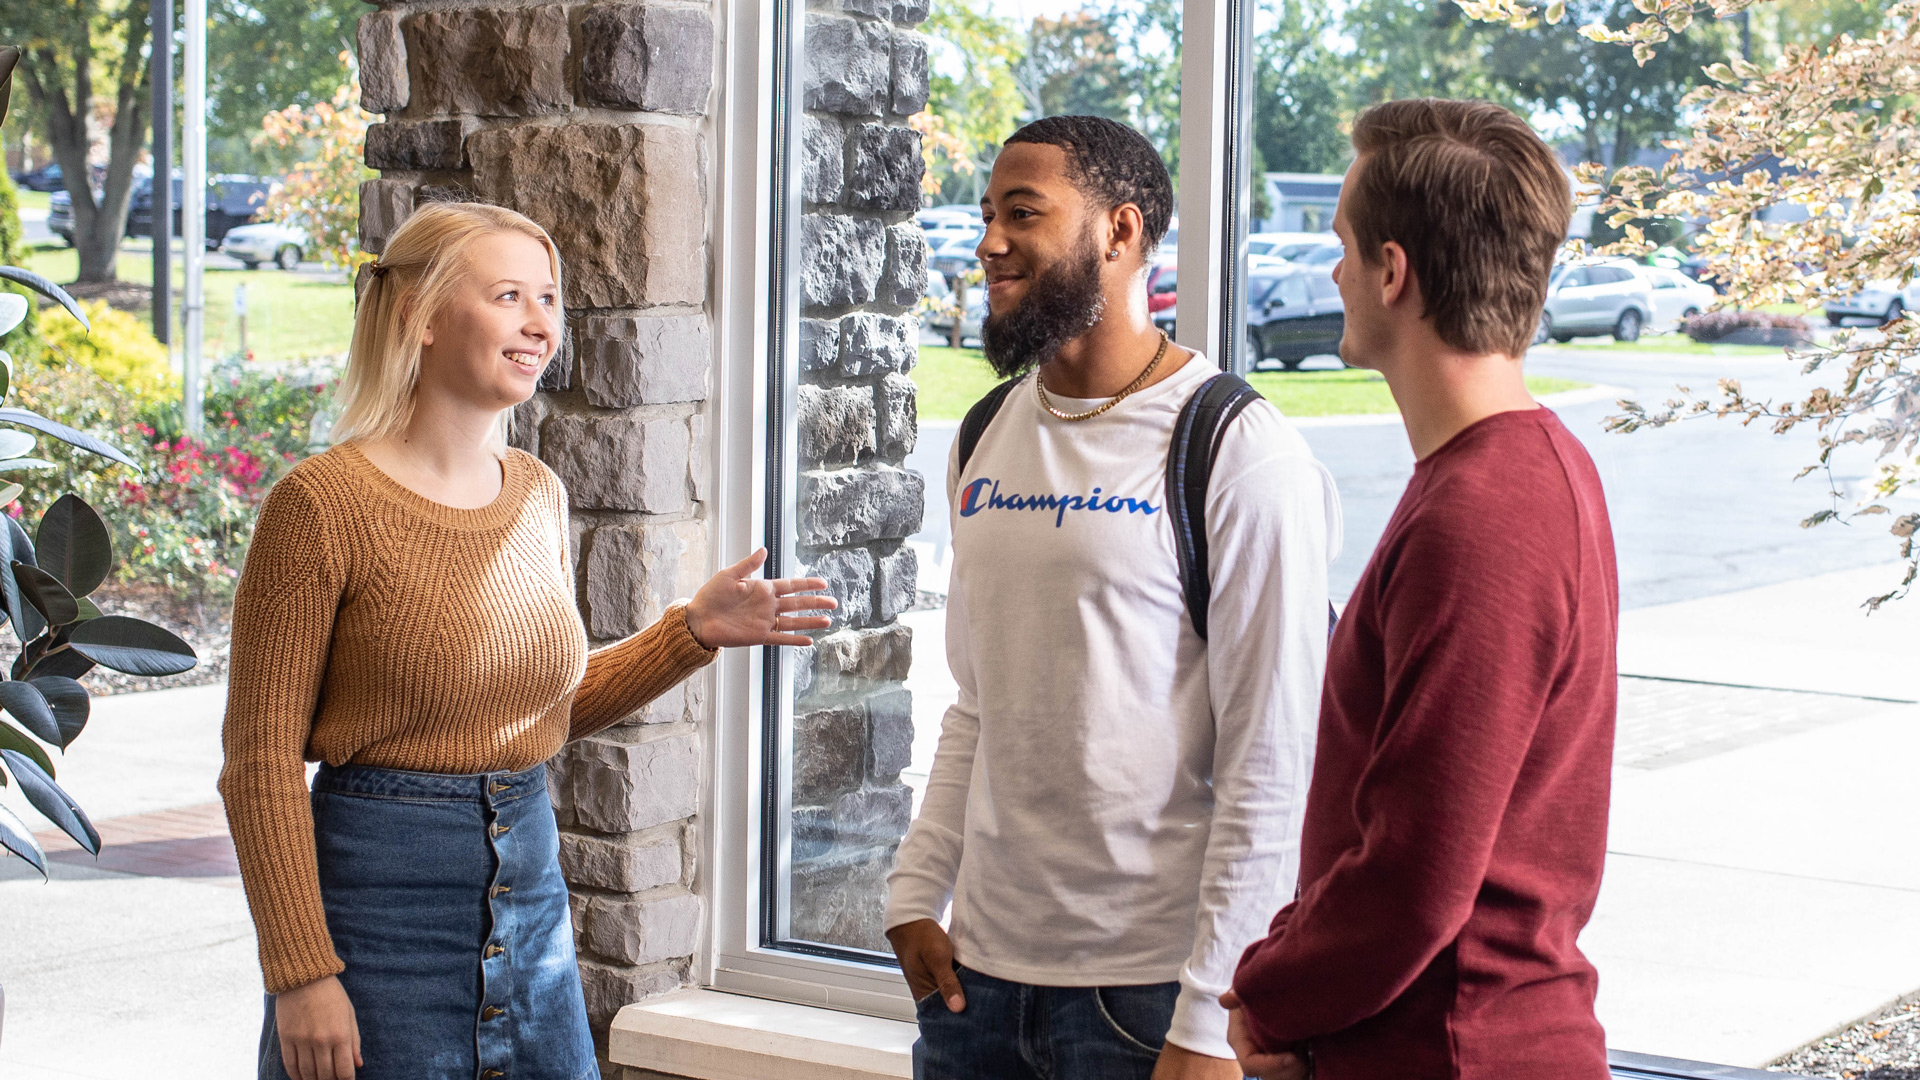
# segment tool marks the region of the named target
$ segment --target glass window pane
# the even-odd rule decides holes
[[[769,540],[790,550],[797,568],[827,579],[842,605],[835,626],[810,648],[786,651],[791,691],[767,702],[780,774],[768,783],[771,836],[785,839],[786,858],[766,860],[765,944],[885,963],[885,877],[925,785],[944,712],[956,697],[943,646],[950,547],[945,474],[954,433],[964,411],[998,381],[981,356],[980,199],[1001,141],[1030,118],[1065,113],[1104,115],[1142,130],[1178,177],[1181,6],[1178,0],[1115,0],[1021,6],[999,0],[940,0],[925,23],[912,28],[859,14],[808,11],[805,110],[791,120],[803,152],[792,179],[802,205],[794,248],[781,272],[797,277],[796,354],[781,357],[797,460],[772,464],[794,495],[786,532]],[[929,61],[925,109],[909,87],[866,87],[854,66],[874,43],[911,50],[924,40]],[[1177,284],[1171,269],[1176,231],[1162,241],[1155,304],[1171,305]]]

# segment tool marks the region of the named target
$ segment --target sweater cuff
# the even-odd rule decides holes
[[[1166,1040],[1196,1054],[1232,1060],[1236,1055],[1227,1040],[1228,1018],[1226,1010],[1211,996],[1184,984],[1177,999],[1172,1021]]]
[[[717,657],[721,650],[703,645],[691,632],[686,619],[688,600],[682,599],[674,602],[663,614],[661,621],[666,624],[668,631],[668,641],[674,649],[672,662],[697,668],[705,665]]]
[[[303,948],[300,955],[285,955],[269,959],[262,965],[266,992],[272,996],[293,990],[324,978],[342,973],[346,967],[328,944],[317,949]]]

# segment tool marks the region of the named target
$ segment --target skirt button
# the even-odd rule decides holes
[[[506,952],[505,948],[496,944],[489,944],[485,952],[485,958],[490,959],[503,954]]]
[[[490,895],[495,897],[509,893],[511,892],[510,886],[500,885],[493,887],[490,891]]]
[[[495,823],[491,828],[493,835],[496,837],[504,835],[510,831],[511,826],[504,825]]]
[[[483,1021],[489,1021],[504,1014],[506,1010],[496,1006],[487,1006],[482,1012],[481,1017]]]
[[[483,1080],[502,1080],[506,1075],[504,1071],[496,1068],[488,1069],[482,1073]]]

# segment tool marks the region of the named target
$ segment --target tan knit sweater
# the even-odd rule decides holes
[[[605,728],[676,684],[715,656],[694,639],[677,604],[654,627],[590,655],[574,599],[567,545],[566,495],[557,478],[535,457],[509,450],[500,497],[486,507],[463,511],[424,499],[384,474],[349,444],[302,462],[275,486],[262,507],[235,601],[221,789],[256,928],[267,991],[275,994],[343,970],[323,918],[304,761],[457,774],[524,769],[549,759],[565,742]]]

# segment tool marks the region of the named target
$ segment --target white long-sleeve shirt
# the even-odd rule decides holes
[[[1087,422],[1063,422],[1040,409],[1028,379],[1011,392],[962,473],[951,459],[948,484],[954,557],[945,643],[959,698],[946,714],[919,815],[900,846],[885,925],[939,917],[952,899],[951,932],[958,962],[994,977],[1035,985],[1092,986],[1182,982],[1169,1040],[1197,1053],[1232,1058],[1218,996],[1229,987],[1236,960],[1294,893],[1301,825],[1311,771],[1327,637],[1327,570],[1342,535],[1335,485],[1297,431],[1267,402],[1254,402],[1225,430],[1209,487],[1206,516],[1212,586],[1207,641],[1197,635],[1186,611],[1164,491],[1166,458],[1178,412],[1216,367],[1196,356],[1172,375]],[[1054,397],[1062,411],[1083,411],[1100,402]]]

